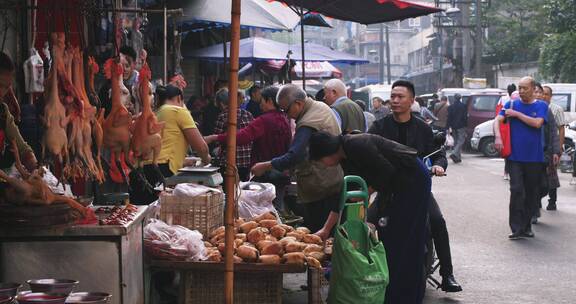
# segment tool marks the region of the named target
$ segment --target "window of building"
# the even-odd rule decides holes
[[[408,19],[409,25],[411,27],[420,27],[421,23],[421,21],[420,17],[416,17],[418,18],[414,18]]]

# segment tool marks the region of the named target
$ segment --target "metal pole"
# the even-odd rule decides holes
[[[300,14],[300,19],[301,39],[301,44],[302,74],[302,87],[305,92],[306,89],[306,82],[305,63],[305,59],[304,30],[304,13],[303,8]],[[290,66],[288,66],[288,71],[290,68]]]
[[[164,1],[163,18],[163,48],[163,58],[164,78],[164,82],[165,86],[168,82],[167,61],[168,54],[167,53],[167,10],[166,1]]]
[[[475,8],[476,20],[476,26],[475,31],[476,29],[475,58],[475,73],[477,77],[482,77],[482,49],[483,37],[481,21],[482,12],[481,11],[481,0],[476,0]]]
[[[386,45],[387,67],[387,81],[390,86],[391,83],[391,69],[390,52],[389,33],[389,28],[387,25],[385,28],[386,41]]]
[[[227,141],[227,158],[225,176],[226,204],[225,209],[225,304],[233,304],[234,274],[234,265],[233,261],[234,249],[234,217],[236,206],[237,175],[236,160],[237,109],[238,103],[237,97],[238,87],[239,52],[240,30],[241,4],[241,0],[232,0],[231,23],[230,69],[229,80],[229,95]]]
[[[384,32],[384,25],[382,22],[379,26],[379,42],[380,40],[379,47],[379,83],[382,84],[384,83]]]
[[[439,65],[440,69],[439,76],[439,84],[438,89],[442,89],[443,87],[443,69],[444,53],[443,36],[442,31],[442,27],[439,27],[439,38],[440,42],[439,53],[440,60]]]
[[[228,60],[227,41],[227,34],[226,27],[223,27],[223,55],[224,57],[222,69],[223,72],[222,77],[226,78],[227,66]]]

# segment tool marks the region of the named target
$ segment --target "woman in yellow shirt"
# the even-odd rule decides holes
[[[204,165],[209,164],[211,160],[208,147],[197,127],[190,113],[185,106],[183,100],[182,91],[178,88],[171,85],[164,87],[159,87],[156,91],[159,97],[156,114],[159,122],[165,122],[162,138],[162,146],[158,161],[159,167],[164,176],[168,177],[177,173],[179,169],[183,167],[184,162],[189,146],[201,158]]]

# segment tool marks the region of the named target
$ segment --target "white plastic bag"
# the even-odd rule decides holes
[[[454,145],[454,139],[452,135],[450,134],[448,134],[446,135],[445,146],[449,147],[453,147]]]
[[[169,225],[162,221],[157,219],[151,219],[144,229],[144,244],[147,252],[156,258],[175,260],[190,260],[197,261],[206,259],[206,249],[202,239],[202,234],[195,230],[191,230],[182,226],[174,225]]]
[[[194,197],[210,192],[214,192],[218,193],[222,192],[219,189],[207,187],[207,186],[191,183],[183,183],[175,186],[173,193],[175,196],[182,197]]]
[[[273,184],[267,183],[241,182],[240,184],[241,192],[238,203],[238,209],[239,217],[247,219],[250,219],[267,212],[273,212],[279,218],[277,211],[272,203],[276,196],[275,187]]]

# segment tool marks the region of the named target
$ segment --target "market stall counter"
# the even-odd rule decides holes
[[[269,265],[253,263],[239,263],[234,265],[234,303],[264,303],[268,304],[277,303],[282,303],[283,279],[284,274],[308,272],[307,280],[308,290],[308,303],[315,304],[323,303],[321,294],[323,271],[303,265],[293,265],[289,264]],[[179,304],[187,304],[202,303],[207,304],[224,302],[224,263],[183,261],[171,261],[151,260],[148,265],[152,271],[176,271],[180,273]]]
[[[81,281],[76,290],[86,290],[110,293],[112,297],[110,304],[145,304],[143,252],[143,226],[152,209],[147,206],[131,206],[133,209],[130,215],[108,225],[102,225],[102,218],[109,219],[109,209],[94,207],[97,213],[100,209],[100,223],[92,224],[19,229],[0,229],[0,282],[24,282],[29,279],[46,278],[68,278]]]

